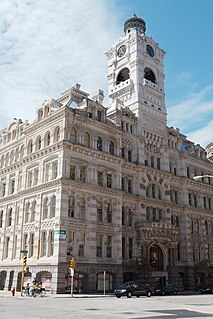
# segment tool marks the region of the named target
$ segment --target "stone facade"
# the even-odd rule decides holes
[[[145,35],[145,21],[134,16],[125,23],[125,35],[107,52],[108,66],[109,108],[103,105],[104,93],[100,90],[92,96],[81,90],[79,83],[62,93],[57,100],[46,101],[37,109],[35,121],[30,124],[16,118],[7,128],[1,131],[0,156],[0,289],[20,288],[22,256],[21,251],[26,250],[29,272],[25,274],[24,281],[29,281],[36,277],[54,292],[64,292],[70,289],[70,277],[67,273],[70,259],[74,256],[77,263],[74,280],[74,291],[83,292],[102,292],[105,283],[106,291],[111,291],[123,281],[147,276],[155,282],[172,282],[180,289],[187,289],[195,287],[194,268],[197,263],[205,259],[213,259],[213,179],[205,177],[199,181],[192,179],[197,175],[212,175],[213,165],[208,159],[203,148],[189,140],[177,128],[167,127],[164,85],[164,52],[152,38]],[[204,279],[204,274],[199,273],[200,284]],[[140,260],[144,260],[139,271]]]

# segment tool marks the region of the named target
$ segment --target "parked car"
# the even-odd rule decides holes
[[[166,284],[168,285],[157,286],[155,289],[155,295],[167,295],[171,294],[176,295],[177,293],[177,288],[175,287],[171,284]]]
[[[152,284],[150,282],[146,281],[142,281],[138,280],[140,281],[135,281],[127,282],[120,287],[114,290],[114,293],[117,298],[119,298],[122,296],[127,296],[125,297],[130,298],[133,296],[138,296],[136,297],[145,296],[150,297],[152,296],[154,292],[154,288]]]
[[[213,287],[211,286],[206,286],[208,287],[204,287],[200,289],[201,293],[206,294],[212,294],[213,292]]]

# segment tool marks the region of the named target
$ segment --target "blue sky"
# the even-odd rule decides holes
[[[0,93],[0,129],[6,127],[14,117],[18,118],[27,119],[31,122],[35,117],[35,109],[40,106],[45,99],[57,98],[61,92],[72,86],[77,82],[81,84],[81,89],[93,94],[99,88],[104,90],[107,97],[107,62],[105,53],[118,38],[123,35],[123,22],[134,14],[146,20],[147,29],[146,34],[151,36],[167,53],[165,59],[165,80],[166,102],[168,114],[168,126],[180,127],[182,133],[187,135],[189,139],[205,147],[208,143],[213,141],[212,129],[213,125],[213,96],[212,57],[213,43],[212,39],[213,21],[212,17],[213,7],[213,1],[179,0],[180,1],[163,0],[74,0],[0,0],[0,7],[1,16],[0,23],[0,72],[1,76]]]

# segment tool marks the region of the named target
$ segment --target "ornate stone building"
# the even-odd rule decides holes
[[[122,282],[147,274],[151,280],[163,282],[170,281],[182,289],[186,289],[195,287],[194,268],[196,264],[204,259],[213,259],[213,179],[205,177],[199,181],[192,179],[197,175],[212,175],[213,165],[207,158],[205,151],[200,145],[196,145],[176,128],[167,127],[164,84],[164,52],[152,38],[145,35],[146,28],[145,21],[135,16],[124,23],[124,36],[117,41],[107,53],[108,69],[109,107],[103,105],[104,93],[100,90],[92,96],[81,90],[79,83],[62,93],[56,100],[46,101],[37,110],[35,121],[30,124],[19,119],[15,120],[5,129],[1,131],[0,156],[0,289],[9,289],[13,286],[20,288],[22,250],[26,250],[30,272],[25,275],[25,281],[36,277],[54,292],[65,292],[70,286],[70,276],[66,273],[71,256],[75,257],[77,264],[74,280],[74,286],[77,291],[92,292],[103,291],[104,281],[108,292]],[[139,272],[138,267],[141,257],[144,261]],[[204,274],[200,273],[198,279],[202,282]]]

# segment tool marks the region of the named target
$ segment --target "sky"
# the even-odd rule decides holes
[[[8,126],[14,117],[31,122],[35,119],[36,108],[42,105],[43,101],[58,97],[60,93],[73,86],[77,83],[81,84],[81,89],[91,94],[99,89],[103,89],[107,98],[107,60],[105,54],[111,47],[123,34],[123,23],[135,14],[146,21],[146,35],[150,36],[166,51],[165,62],[165,94],[168,117],[168,126],[178,127],[192,141],[205,147],[208,143],[213,142],[213,79],[212,75],[213,67],[212,59],[213,43],[212,39],[213,23],[212,15],[213,9],[213,1],[179,0],[180,1],[163,0],[49,0],[0,0],[0,73],[1,77],[0,88],[0,130]]]

